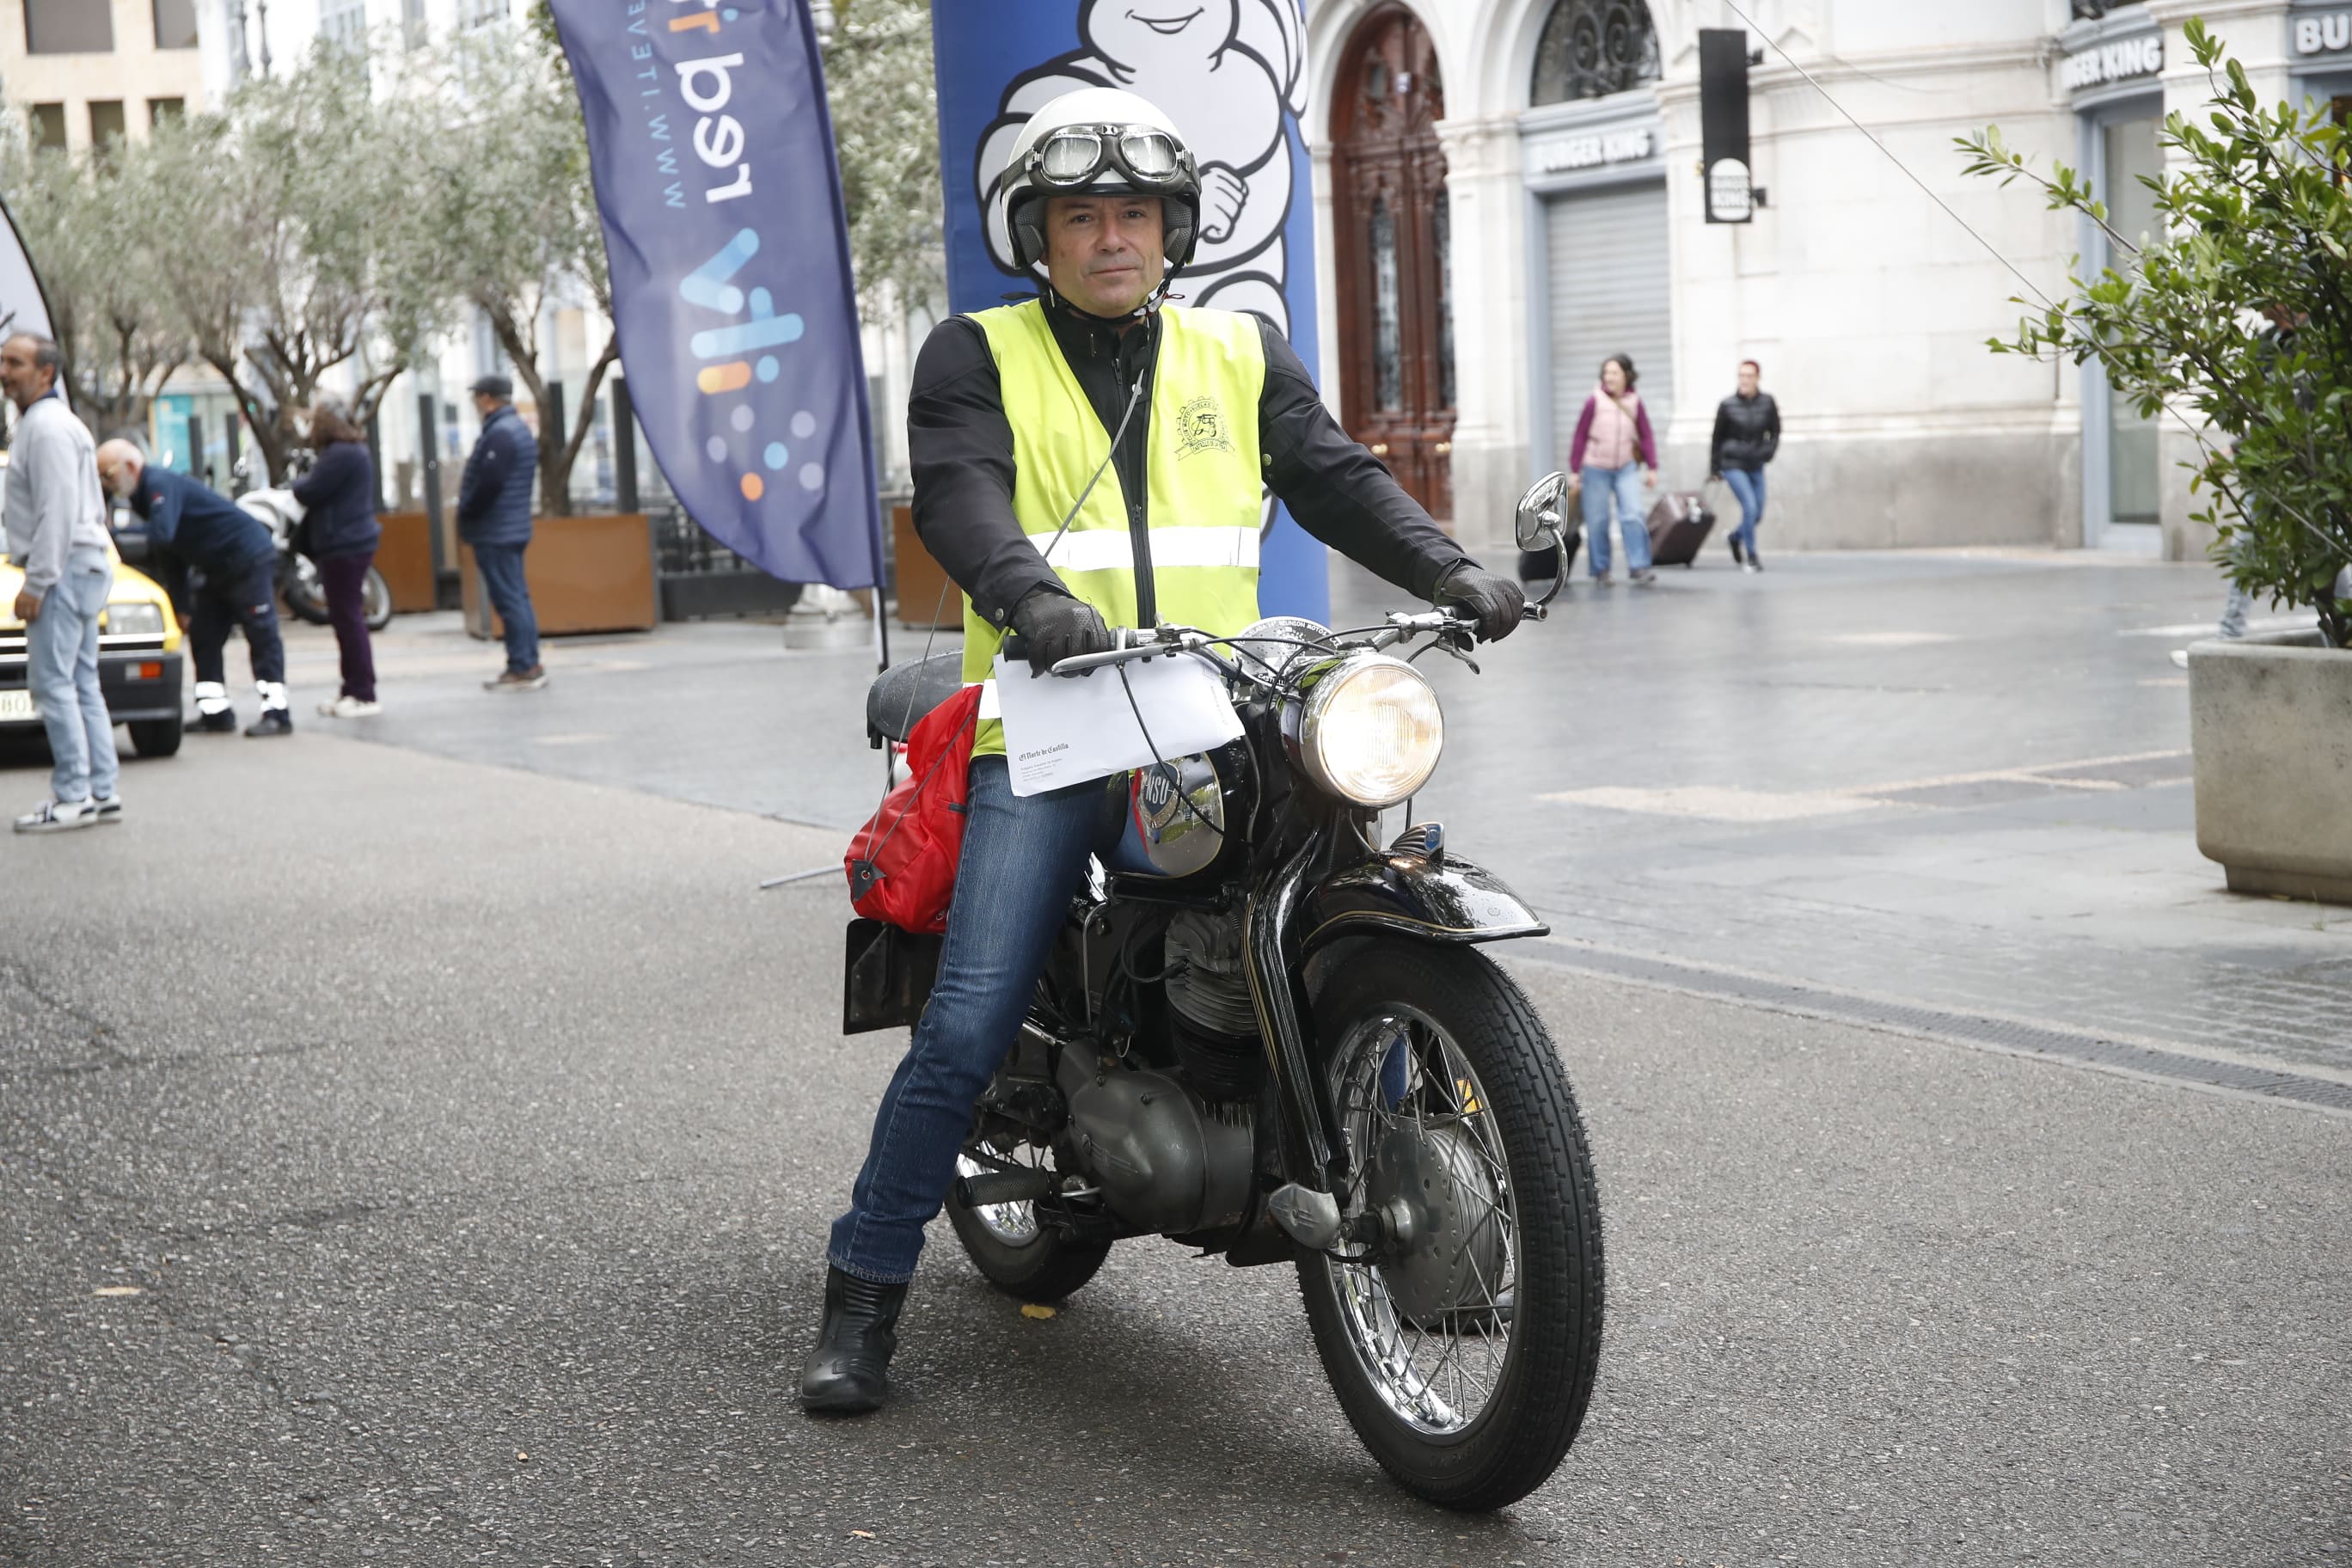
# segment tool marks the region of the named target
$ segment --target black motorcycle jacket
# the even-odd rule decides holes
[[[1013,510],[1014,442],[1003,406],[999,374],[982,327],[967,318],[952,317],[934,328],[917,357],[908,405],[908,433],[914,488],[913,521],[925,547],[989,622],[1002,627],[1023,596],[1042,585],[1060,590],[1060,580],[1020,527]],[[1265,482],[1308,534],[1426,602],[1442,574],[1467,554],[1440,530],[1379,459],[1340,430],[1288,342],[1260,319],[1265,372],[1257,410]],[[1144,530],[1145,467],[1158,338],[1155,320],[1128,329],[1050,303],[1046,313],[1057,344],[1099,419],[1106,447],[1139,382],[1142,395],[1112,461],[1138,531]],[[1145,619],[1152,619],[1147,550],[1138,550],[1138,599]]]
[[[1727,396],[1717,407],[1711,441],[1710,473],[1720,474],[1726,468],[1758,468],[1773,460],[1781,432],[1778,408],[1770,394],[1759,391],[1752,397]]]

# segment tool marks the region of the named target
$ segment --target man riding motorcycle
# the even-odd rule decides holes
[[[1375,458],[1339,430],[1288,342],[1257,317],[1167,305],[1168,279],[1193,252],[1201,217],[1195,161],[1167,116],[1134,93],[1087,88],[1043,105],[1014,145],[1004,181],[1010,254],[1047,279],[1039,299],[942,321],[920,351],[908,412],[916,526],[926,547],[965,593],[964,681],[987,682],[1008,628],[1023,637],[1033,670],[1116,646],[1110,627],[1179,623],[1229,637],[1256,621],[1262,489],[1270,489],[1308,533],[1419,597],[1468,613],[1485,640],[1517,626],[1525,601],[1517,581],[1486,572],[1442,532]],[[1021,798],[1011,792],[1001,726],[984,700],[971,765],[970,811],[938,976],[913,1042],[885,1092],[849,1209],[832,1226],[820,1339],[803,1371],[802,1401],[812,1412],[864,1413],[882,1404],[898,1321],[929,1222],[940,1210],[978,1099],[1012,1041],[1093,846],[1105,786],[1098,783]]]

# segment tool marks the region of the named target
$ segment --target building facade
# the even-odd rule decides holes
[[[200,108],[205,100],[195,0],[0,0],[0,91],[24,121],[28,137],[37,147],[74,150],[103,145],[110,140],[144,138],[156,121]]]
[[[2179,460],[2191,437],[2137,419],[2097,375],[1989,352],[2021,314],[2016,297],[2061,296],[2074,257],[2102,265],[2098,238],[2022,188],[1966,178],[1952,139],[1993,125],[2043,169],[2059,160],[2086,170],[2128,234],[2152,221],[2138,175],[2158,172],[2157,129],[2166,109],[2195,110],[2208,90],[2179,36],[2185,19],[2204,11],[2267,96],[2334,99],[2352,90],[2352,6],[2304,0],[1982,1],[1966,6],[1860,0],[1325,0],[1307,8],[1318,93],[1316,164],[1325,383],[1349,427],[1384,451],[1407,484],[1468,539],[1498,539],[1528,478],[1566,463],[1570,433],[1606,354],[1630,354],[1663,444],[1666,483],[1692,489],[1705,477],[1713,412],[1744,359],[1758,359],[1785,416],[1767,528],[1783,544],[1814,547],[2077,544],[2187,557],[2202,552]],[[1748,32],[1753,221],[1706,223],[1701,184],[1697,33],[1711,26]]]
[[[320,37],[349,47],[377,51],[421,47],[432,40],[471,28],[503,25],[525,12],[529,0],[185,0],[200,9],[204,79],[215,100],[247,79],[281,72],[299,65]]]

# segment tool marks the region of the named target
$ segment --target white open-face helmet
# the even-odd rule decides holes
[[[1171,268],[1181,266],[1192,255],[1199,226],[1200,182],[1195,158],[1168,116],[1145,99],[1122,89],[1089,88],[1060,95],[1042,106],[1023,129],[1001,178],[1009,252],[1024,271],[1045,256],[1045,207],[1050,196],[1136,195],[1158,197],[1164,205],[1164,255]]]

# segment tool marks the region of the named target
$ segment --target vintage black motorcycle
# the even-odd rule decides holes
[[[1444,721],[1433,688],[1411,660],[1435,649],[1469,660],[1467,625],[1441,610],[1339,633],[1303,619],[1270,619],[1229,640],[1175,626],[1124,635],[1130,647],[1061,661],[1055,675],[1109,679],[1133,660],[1207,659],[1227,681],[1244,734],[1212,752],[1160,762],[1106,784],[1106,842],[1117,837],[1077,897],[1025,1023],[980,1104],[946,1208],[966,1251],[988,1279],[1024,1300],[1056,1300],[1086,1284],[1119,1238],[1158,1233],[1244,1266],[1295,1260],[1318,1356],[1352,1426],[1381,1464],[1412,1492],[1456,1510],[1493,1510],[1519,1499],[1551,1475],[1579,1431],[1595,1379],[1603,1314],[1602,1238],[1596,1184],[1577,1102],[1550,1034],[1525,994],[1477,946],[1548,929],[1494,874],[1455,854],[1441,825],[1423,821],[1382,843],[1381,812],[1411,802],[1439,762]],[[859,921],[851,928],[845,1026],[853,1030],[912,1023],[927,996],[938,941]],[[876,734],[898,736],[956,688],[955,654],[886,673],[868,698]],[[1517,532],[1523,550],[1558,542],[1559,474],[1521,498]]]

